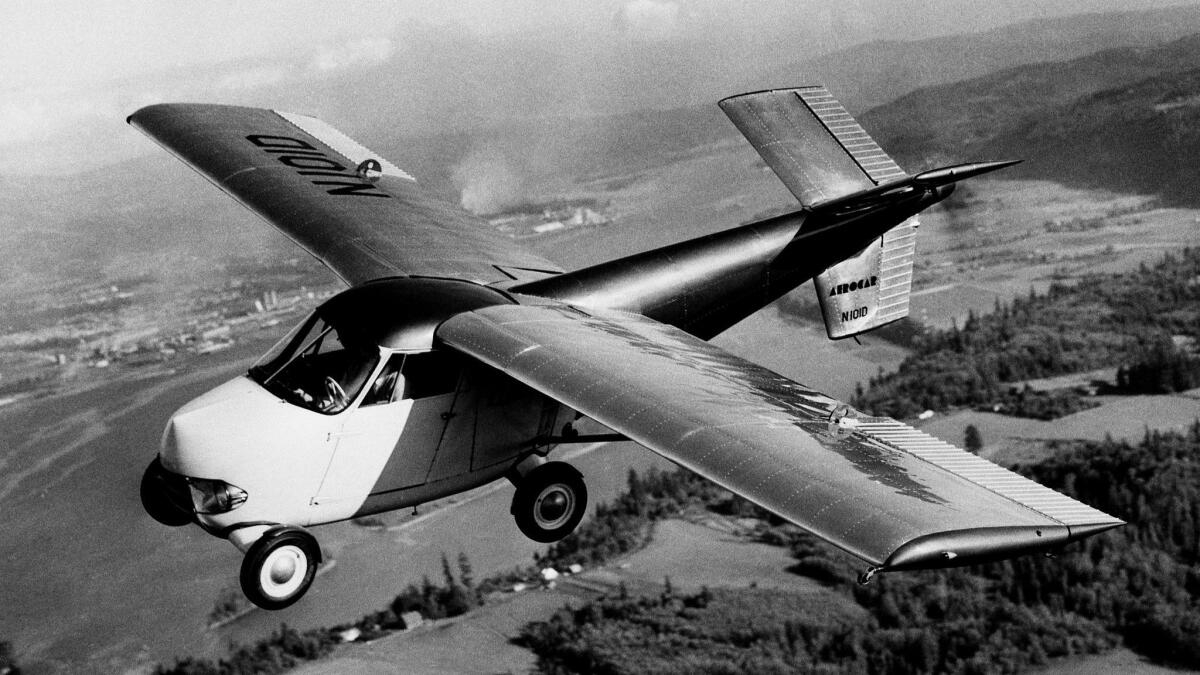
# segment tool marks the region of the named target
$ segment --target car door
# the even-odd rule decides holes
[[[435,352],[393,354],[376,376],[357,408],[346,412],[343,426],[337,434],[337,448],[316,500],[320,504],[343,503],[357,509],[367,497],[420,486],[426,482],[448,424],[457,418],[454,410],[460,371],[456,362]]]

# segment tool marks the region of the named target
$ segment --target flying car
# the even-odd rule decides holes
[[[239,581],[248,599],[269,610],[287,607],[305,595],[323,558],[313,526],[413,506],[505,478],[516,486],[510,511],[520,532],[538,542],[554,542],[572,533],[587,509],[587,487],[581,472],[551,456],[563,444],[620,438],[631,440],[796,523],[866,562],[863,582],[878,572],[962,565],[1051,550],[1123,522],[890,418],[872,416],[711,345],[708,340],[812,278],[829,338],[852,337],[908,315],[918,213],[948,196],[958,181],[1008,166],[1011,162],[973,162],[910,175],[901,169],[822,86],[758,91],[728,98],[719,104],[800,203],[790,213],[570,272],[528,251],[481,219],[428,193],[407,172],[316,118],[264,109],[205,104],[158,104],[138,110],[128,121],[330,267],[350,287],[323,303],[245,373],[182,406],[168,421],[158,453],[143,475],[140,498],[150,517],[169,526],[197,525],[244,552]],[[582,417],[610,431],[580,434]]]

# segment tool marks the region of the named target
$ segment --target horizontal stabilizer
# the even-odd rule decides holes
[[[733,122],[797,199],[807,208],[904,178],[906,174],[878,145],[822,85],[754,92],[724,99],[719,104]]]

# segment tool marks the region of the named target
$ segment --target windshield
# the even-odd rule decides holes
[[[333,414],[345,409],[358,395],[378,361],[378,351],[374,345],[357,340],[352,331],[338,329],[319,316],[313,315],[290,333],[250,369],[249,376],[274,394],[296,405],[327,414]]]

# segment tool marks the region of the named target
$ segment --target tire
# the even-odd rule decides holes
[[[563,462],[550,462],[536,467],[520,480],[512,504],[511,511],[521,532],[533,541],[548,543],[559,541],[571,533],[580,522],[587,508],[587,490],[582,475],[572,466]]]
[[[304,595],[311,585],[321,560],[320,548],[315,538],[306,531],[296,527],[280,527],[269,530],[249,548],[243,560],[240,573],[240,582],[243,592],[250,601],[263,609],[278,610],[292,605]]]
[[[160,459],[156,457],[147,467],[142,477],[140,485],[140,497],[144,511],[158,523],[171,527],[180,527],[193,522],[194,515],[191,510],[182,508],[172,497],[173,492],[180,494],[180,498],[186,495],[187,488],[183,485],[173,486],[171,481],[175,477],[167,473],[162,467]]]

